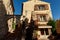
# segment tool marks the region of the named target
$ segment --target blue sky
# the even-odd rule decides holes
[[[60,1],[60,0],[42,0],[48,2],[51,4],[51,9],[53,17],[55,20],[60,19],[60,3],[59,5]],[[28,1],[26,0],[13,0],[14,4],[15,12],[14,11],[15,15],[20,15],[22,10],[22,2]]]

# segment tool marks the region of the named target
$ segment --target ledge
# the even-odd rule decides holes
[[[52,26],[38,26],[38,28],[52,28]]]

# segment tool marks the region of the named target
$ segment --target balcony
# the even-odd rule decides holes
[[[34,11],[35,14],[47,14],[51,11],[49,10],[46,10],[42,11]]]
[[[47,4],[42,4],[38,5],[35,5],[34,7],[34,11],[38,11],[49,10],[49,8]]]
[[[34,8],[34,13],[41,14],[41,13],[45,14],[49,14],[47,13],[50,12],[49,8],[47,4],[41,4],[39,5],[35,5]]]
[[[42,25],[43,24],[45,25],[49,22],[38,22],[38,24]]]

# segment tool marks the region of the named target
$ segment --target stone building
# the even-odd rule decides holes
[[[13,15],[14,10],[13,1],[14,0],[3,0],[3,3],[6,9],[7,13],[5,14],[9,15]]]
[[[13,0],[3,0],[3,4],[4,4],[6,10],[6,14],[8,26],[9,30],[8,31],[12,33],[13,33],[14,29],[12,27],[14,22],[15,25],[16,21],[16,17],[14,15],[14,11]]]
[[[4,26],[4,27],[6,26],[7,27],[7,31],[11,32],[12,33],[13,32],[12,25],[13,23],[16,23],[16,18],[14,17],[14,6],[13,6],[13,0],[0,0],[0,20],[1,20],[0,25],[2,25],[1,27]],[[3,24],[4,23],[4,24]],[[3,25],[2,24],[3,24]]]
[[[6,21],[6,18],[5,20],[6,16],[5,17],[6,10],[2,0],[0,0],[0,40],[1,40],[2,37],[7,33],[8,29]]]
[[[3,0],[3,2],[5,6],[7,13],[6,12],[7,20],[7,21],[9,29],[8,31],[12,33],[13,33],[14,30],[13,25],[14,24],[16,24],[16,17],[14,15],[14,11],[13,0]]]
[[[23,11],[22,9],[23,13],[22,11],[21,21],[22,20],[24,16],[30,20],[28,21],[30,24],[31,17],[32,17],[34,21],[35,21],[38,26],[37,25],[38,29],[37,33],[39,34],[39,38],[41,39],[45,38],[43,39],[47,39],[49,35],[51,35],[52,32],[51,31],[52,26],[48,26],[47,24],[49,20],[53,19],[52,16],[50,5],[50,3],[39,0],[28,0],[27,2],[23,2]]]

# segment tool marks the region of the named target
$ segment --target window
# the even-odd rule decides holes
[[[38,5],[35,5],[34,8],[35,11],[44,10],[48,10],[49,8],[47,4],[42,4]]]
[[[46,15],[37,15],[37,20],[40,21],[46,21]]]
[[[46,16],[44,14],[43,19],[43,21],[46,21]]]
[[[43,29],[44,28],[40,29],[41,33],[41,35],[49,35],[48,29],[47,28]]]
[[[24,12],[27,13],[27,10]]]
[[[27,14],[27,9],[25,12],[26,16]]]
[[[43,5],[38,6],[39,8],[39,10],[45,10],[45,6]]]

